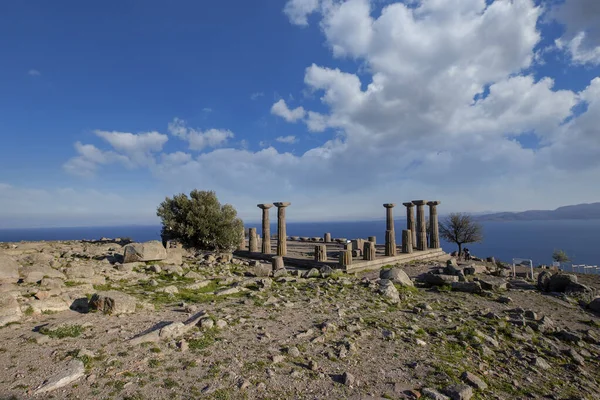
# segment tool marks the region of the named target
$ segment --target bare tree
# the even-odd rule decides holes
[[[473,220],[471,216],[467,214],[457,213],[452,213],[444,220],[440,222],[439,226],[440,236],[448,242],[455,243],[458,245],[459,254],[462,254],[462,245],[466,243],[475,243],[483,241],[483,230],[481,224]]]

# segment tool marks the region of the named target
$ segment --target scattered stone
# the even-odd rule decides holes
[[[213,319],[209,318],[202,318],[199,323],[201,329],[206,330],[212,329],[214,327],[214,323]]]
[[[569,348],[566,353],[577,365],[582,366],[585,364],[585,359],[578,353],[573,348]]]
[[[482,289],[487,290],[497,291],[502,290],[507,290],[507,281],[501,278],[489,276],[485,276],[477,278],[477,280],[481,285]]]
[[[251,276],[260,277],[268,277],[271,275],[272,271],[272,266],[268,264],[264,264],[257,261],[254,264],[247,272],[247,275]]]
[[[563,329],[557,332],[556,335],[558,338],[564,341],[571,342],[579,342],[583,339],[582,338],[581,336],[577,334]]]
[[[216,297],[217,296],[223,296],[235,294],[239,293],[245,288],[238,287],[235,287],[231,288],[225,289],[215,292]]]
[[[63,367],[59,369],[61,370],[46,380],[43,385],[36,390],[34,394],[37,395],[50,392],[68,385],[83,377],[85,373],[85,368],[83,362],[74,358]]]
[[[296,357],[300,357],[301,354],[299,350],[296,346],[293,346],[289,348],[287,352],[289,356],[296,358]]]
[[[117,291],[107,291],[105,292],[99,292],[93,295],[90,300],[88,305],[90,310],[100,311],[106,314],[112,314],[117,315],[122,314],[135,313],[137,300],[133,296]]]
[[[444,392],[453,400],[469,400],[473,395],[473,389],[469,386],[465,384],[455,384],[444,388]]]
[[[512,298],[507,296],[501,296],[499,297],[498,298],[498,302],[502,303],[503,304],[508,304],[513,302]]]
[[[421,347],[426,347],[427,345],[427,343],[421,339],[417,338],[415,341],[416,344]]]
[[[160,241],[151,241],[143,243],[132,243],[125,246],[124,251],[123,263],[136,262],[140,261],[143,262],[163,260],[167,258],[167,251]]]
[[[422,276],[422,280],[426,283],[431,285],[438,286],[449,285],[454,282],[458,282],[459,280],[458,276],[451,275],[437,274],[427,273]]]
[[[7,292],[9,293],[0,293],[0,327],[4,326],[7,324],[21,320],[22,312],[20,306],[18,302],[16,293]]]
[[[383,329],[382,332],[382,336],[384,340],[394,340],[396,336],[395,332],[387,329]]]
[[[461,379],[466,383],[476,389],[483,390],[487,389],[488,385],[479,377],[474,374],[470,372],[466,371],[461,375]]]
[[[334,274],[334,269],[327,265],[325,265],[320,268],[320,276],[323,278],[327,278]]]
[[[220,329],[221,329],[225,328],[228,324],[225,320],[221,319],[220,319],[216,321],[216,327]]]
[[[304,278],[316,278],[320,276],[320,273],[318,269],[314,268],[312,268],[304,273],[302,276]]]
[[[551,368],[551,367],[546,360],[540,357],[536,357],[532,360],[531,364],[535,367],[540,368],[544,370],[547,370]]]
[[[600,297],[596,297],[588,304],[588,308],[593,311],[596,312],[600,312]]]
[[[275,355],[271,357],[274,364],[280,363],[285,361],[285,357],[282,355]]]

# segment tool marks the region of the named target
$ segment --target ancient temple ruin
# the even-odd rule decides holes
[[[386,211],[385,234],[385,244],[377,245],[375,236],[364,238],[333,238],[329,232],[320,237],[309,237],[287,236],[286,221],[286,208],[292,204],[287,202],[266,203],[257,205],[262,211],[262,238],[258,236],[256,228],[249,228],[248,239],[243,238],[238,249],[240,255],[261,260],[271,261],[279,267],[283,261],[286,266],[308,268],[326,265],[349,272],[376,269],[389,264],[405,263],[416,260],[435,259],[446,255],[440,247],[437,207],[441,201],[414,200],[403,204],[406,208],[406,227],[399,238],[401,243],[397,244],[393,212],[396,203],[382,204]],[[275,239],[271,239],[269,211],[274,205],[277,209],[277,234]],[[429,221],[427,222],[425,206],[429,208]],[[273,241],[277,252],[272,255]]]

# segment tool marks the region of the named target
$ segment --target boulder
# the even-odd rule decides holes
[[[580,283],[576,283],[570,282],[565,289],[565,293],[566,293],[570,295],[576,296],[584,294],[593,294],[595,290],[588,286],[584,285]]]
[[[107,291],[105,292],[98,292],[92,296],[89,302],[89,306],[90,310],[94,310],[102,312],[106,314],[126,314],[135,312],[136,308],[136,300],[133,296],[117,291]]]
[[[318,269],[314,268],[311,269],[303,273],[302,277],[307,278],[315,278],[320,277],[320,273]]]
[[[593,311],[596,312],[600,312],[600,297],[596,297],[588,304],[588,308]]]
[[[381,279],[379,282],[379,287],[378,292],[389,300],[393,303],[398,303],[400,299],[399,296],[399,292],[391,281],[386,279]]]
[[[124,258],[123,263],[142,261],[142,262],[163,260],[167,258],[167,252],[166,250],[160,241],[150,241],[143,243],[132,243],[125,246],[124,251]]]
[[[326,278],[331,276],[334,272],[333,268],[327,265],[325,265],[320,268],[320,274],[322,278]]]
[[[550,279],[548,286],[548,290],[551,292],[565,292],[566,288],[572,283],[577,283],[577,276],[572,274],[557,273],[553,275]]]
[[[482,289],[487,290],[495,290],[493,291],[502,290],[507,290],[507,281],[501,278],[488,276],[484,276],[477,279],[477,280],[481,285]]]
[[[246,274],[250,276],[261,277],[267,277],[271,275],[272,271],[272,266],[268,264],[258,263],[256,263],[255,266],[251,267],[247,272]]]
[[[19,274],[18,272],[19,264],[10,257],[4,254],[0,254],[0,283],[16,283],[19,279]]]
[[[552,275],[549,271],[543,271],[538,275],[537,286],[540,291],[548,291],[549,286]]]
[[[387,279],[393,281],[391,282],[397,283],[403,286],[407,286],[411,287],[415,285],[405,271],[399,268],[392,268],[390,269],[382,269],[380,272],[380,279]]]
[[[61,297],[50,297],[42,300],[38,300],[34,299],[28,303],[28,307],[32,309],[34,314],[40,314],[46,312],[60,312],[65,311],[70,309],[71,304],[65,299]]]
[[[16,293],[7,292],[3,293],[0,293],[0,327],[12,322],[15,322],[20,320],[22,314],[20,306],[18,302]]]

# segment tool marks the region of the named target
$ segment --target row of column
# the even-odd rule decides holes
[[[285,208],[292,204],[289,202],[277,202],[272,204],[259,204],[256,206],[262,210],[262,241],[261,252],[264,254],[272,254],[271,243],[270,223],[269,210],[273,206],[277,207],[278,211],[277,236],[277,250],[276,254],[279,256],[285,256],[287,253],[287,239],[285,215]],[[258,240],[255,228],[250,228],[249,233],[249,252],[258,252]]]
[[[403,231],[402,244],[403,253],[408,253],[412,252],[413,243],[417,249],[422,251],[431,248],[435,249],[440,247],[437,207],[442,202],[438,201],[413,200],[415,201],[403,203],[407,211],[407,229]],[[385,256],[396,256],[396,248],[394,226],[393,213],[392,209],[396,205],[392,203],[387,203],[382,205],[386,208],[386,239]],[[427,242],[427,228],[424,205],[429,205],[429,245]],[[415,222],[414,206],[416,206],[416,227]]]

